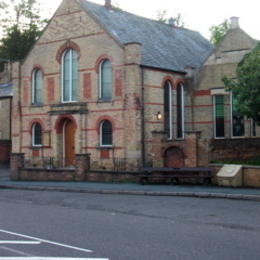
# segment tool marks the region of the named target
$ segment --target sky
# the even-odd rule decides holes
[[[178,13],[180,13],[186,28],[198,31],[209,40],[211,34],[209,28],[213,25],[219,25],[226,19],[228,19],[233,16],[239,17],[239,23],[241,28],[252,37],[260,41],[260,17],[259,10],[260,4],[259,0],[249,0],[245,1],[233,0],[219,0],[215,1],[207,0],[181,0],[177,1],[171,0],[111,0],[111,2],[125,11],[149,18],[153,19],[157,19],[157,12],[160,11],[167,10],[167,17],[176,17]],[[56,10],[62,1],[63,0],[37,0],[42,3],[42,7],[45,10],[46,18],[50,18]],[[90,1],[103,5],[106,0],[92,0]]]

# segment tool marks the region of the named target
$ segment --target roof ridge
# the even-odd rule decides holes
[[[213,47],[210,42],[203,37],[198,31],[194,31],[186,28],[178,27],[173,28],[168,24],[152,19],[121,10],[113,9],[115,10],[108,9],[103,5],[91,2],[87,0],[76,0],[83,9],[98,23],[121,47],[130,42],[137,42],[141,44],[141,55],[142,53],[141,65],[149,66],[177,71],[184,72],[186,67],[199,67],[211,51]]]

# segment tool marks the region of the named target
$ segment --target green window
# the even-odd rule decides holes
[[[214,96],[214,111],[215,119],[214,121],[215,125],[214,129],[215,133],[215,137],[218,138],[223,138],[225,134],[224,121],[224,96],[222,95],[216,95],[218,96]]]

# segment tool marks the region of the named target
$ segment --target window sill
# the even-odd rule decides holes
[[[112,99],[99,99],[98,98],[97,103],[111,103],[112,101]]]
[[[112,145],[108,146],[99,146],[96,148],[100,150],[104,149],[111,150],[109,149],[114,149],[114,146]]]
[[[62,100],[61,102],[62,104],[75,103],[79,101],[76,100],[66,101]]]
[[[39,107],[43,106],[43,103],[32,103],[31,106],[34,107]]]
[[[37,146],[30,146],[30,149],[34,150],[41,149],[44,147],[41,145]]]

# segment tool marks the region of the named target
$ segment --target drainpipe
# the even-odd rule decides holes
[[[146,162],[145,159],[146,146],[145,145],[145,106],[144,104],[145,100],[144,93],[145,95],[144,84],[144,69],[145,68],[141,67],[141,99],[142,103],[141,110],[141,153],[142,167],[145,167]]]

